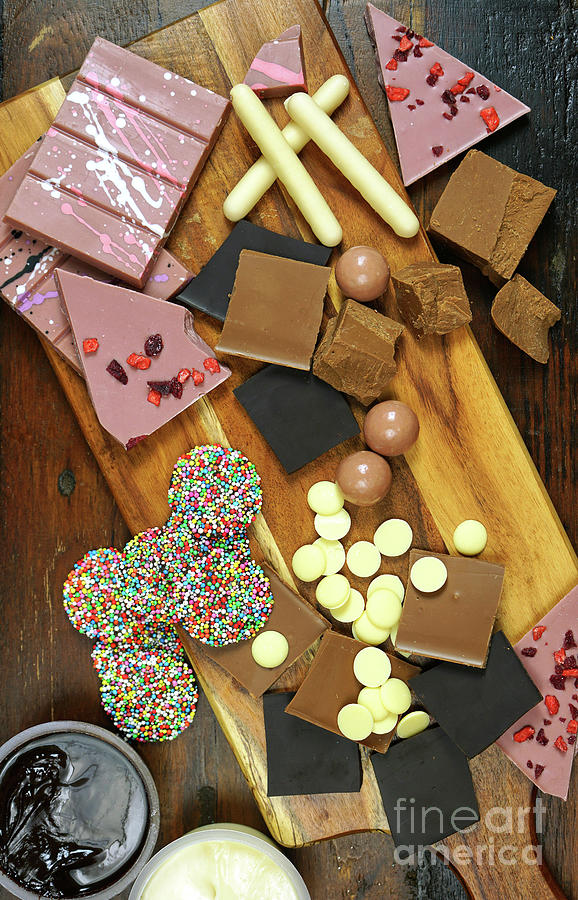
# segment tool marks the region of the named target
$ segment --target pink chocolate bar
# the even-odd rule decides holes
[[[134,286],[142,287],[150,276],[157,255],[188,196],[222,128],[230,107],[229,102],[215,93],[97,37],[54,122],[5,213],[8,224],[47,244],[53,245],[80,260]]]
[[[192,314],[183,308],[122,287],[107,284],[57,269],[55,275],[63,304],[66,308],[86,381],[96,413],[103,428],[128,449],[176,416],[229,377],[230,371],[215,360],[210,348],[194,331]]]
[[[306,91],[305,75],[301,39],[301,29],[299,25],[294,25],[285,31],[276,39],[263,44],[253,61],[243,82],[249,85],[258,96],[262,98],[285,97],[297,91]]]
[[[409,185],[497,130],[530,111],[529,107],[498,87],[489,79],[368,2],[365,13],[365,20],[370,38],[375,46],[379,81],[387,95],[390,114],[394,130],[404,184]]]
[[[514,724],[497,742],[500,747],[522,772],[543,792],[566,799],[577,742],[578,716],[578,586],[576,586],[531,630],[513,648],[532,679],[545,699]]]

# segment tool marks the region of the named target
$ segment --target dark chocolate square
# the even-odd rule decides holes
[[[321,245],[309,243],[270,231],[245,220],[241,220],[235,226],[224,242],[194,279],[173,300],[191,309],[201,310],[221,321],[225,320],[241,251],[247,249],[319,265],[326,266],[332,249]]]
[[[264,695],[263,702],[267,749],[268,796],[284,796],[359,792],[362,784],[362,774],[359,748],[355,743],[295,717],[285,713],[286,706],[293,697],[292,693],[269,693]]]
[[[503,632],[495,632],[492,639],[485,669],[477,669],[452,663],[442,663],[424,672],[412,679],[412,689],[428,711],[469,759],[474,757],[499,738],[508,728],[542,699],[542,695],[530,678]]]
[[[287,472],[292,473],[344,441],[359,434],[359,427],[344,396],[327,384],[309,373],[272,365],[265,367],[243,384],[234,390],[236,396]]]
[[[417,851],[418,847],[432,844],[479,821],[479,811],[471,774],[466,757],[440,727],[432,727],[414,737],[399,741],[390,747],[386,755],[374,754],[371,758],[394,843]]]

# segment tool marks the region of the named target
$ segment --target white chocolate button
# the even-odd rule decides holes
[[[343,707],[339,712],[337,718],[338,728],[344,736],[354,741],[363,741],[371,734],[373,726],[373,717],[367,708],[357,703],[350,703]]]
[[[319,578],[324,574],[326,566],[326,560],[324,552],[322,548],[313,544],[309,544],[301,547],[295,552],[292,558],[292,567],[295,574],[299,579],[305,582],[312,582]]]
[[[323,575],[330,575],[338,573],[344,566],[346,558],[345,550],[342,544],[336,540],[327,540],[321,537],[314,540],[314,545],[319,547],[323,550],[326,560],[326,566]]]
[[[371,645],[376,646],[385,642],[389,635],[389,630],[376,628],[371,622],[365,610],[360,617],[353,622],[352,629],[353,635],[358,640]]]
[[[357,590],[352,588],[348,598],[343,605],[331,610],[331,614],[336,621],[347,623],[353,622],[361,616],[365,607],[365,602],[362,594]]]
[[[397,736],[400,738],[409,738],[423,731],[428,727],[430,720],[429,715],[423,711],[416,710],[404,716],[399,722],[397,729]]]
[[[381,574],[371,581],[367,589],[367,599],[371,596],[373,592],[379,589],[385,589],[393,591],[398,597],[403,604],[405,593],[405,588],[403,583],[398,576],[391,574]]]
[[[357,702],[367,708],[375,721],[383,719],[388,715],[388,711],[383,705],[381,698],[381,687],[363,687],[358,696]]]
[[[410,573],[410,579],[416,590],[426,593],[432,593],[441,589],[446,582],[448,573],[445,565],[442,560],[435,557],[426,556],[419,559],[413,564]]]
[[[411,692],[408,686],[401,679],[395,678],[390,678],[387,682],[382,685],[380,689],[380,697],[382,704],[386,710],[397,715],[404,713],[408,710],[411,704]]]
[[[401,616],[402,609],[402,605],[398,597],[392,590],[382,589],[376,591],[368,598],[366,608],[367,615],[371,622],[376,628],[383,629],[390,629],[398,623]]]
[[[394,730],[398,720],[398,715],[391,713],[387,713],[382,720],[374,721],[373,729],[373,733],[378,734],[385,734]]]
[[[454,546],[459,553],[466,556],[475,556],[481,553],[486,547],[488,535],[485,526],[480,522],[476,520],[465,520],[458,525],[455,530],[453,536]]]
[[[328,540],[339,540],[345,536],[349,531],[351,526],[351,519],[349,513],[344,509],[340,509],[336,514],[326,516],[317,514],[314,520],[314,527],[319,536]]]
[[[354,675],[361,684],[368,687],[379,687],[385,683],[391,674],[391,663],[386,653],[374,646],[370,646],[362,649],[356,655],[353,662]]]
[[[260,666],[267,668],[274,668],[280,665],[286,660],[289,650],[289,645],[285,636],[279,632],[271,630],[262,632],[256,636],[251,645],[251,651],[254,661]]]
[[[377,572],[381,564],[381,555],[375,544],[368,541],[363,540],[354,543],[347,552],[347,564],[352,574],[363,578],[372,576]]]
[[[307,501],[310,508],[315,512],[324,516],[333,515],[343,508],[344,502],[344,498],[340,488],[336,483],[329,481],[321,481],[312,485],[309,490],[307,496]]]
[[[382,523],[377,529],[374,535],[374,542],[381,554],[387,557],[397,557],[402,555],[408,551],[411,545],[413,538],[413,533],[411,527],[404,519],[392,518]]]
[[[350,586],[346,577],[340,574],[334,574],[321,579],[316,589],[316,598],[320,605],[328,609],[334,609],[343,605],[348,599],[350,591]]]

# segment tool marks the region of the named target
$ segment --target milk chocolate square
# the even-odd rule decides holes
[[[538,362],[547,363],[549,356],[548,338],[549,330],[561,317],[561,311],[554,304],[520,275],[516,274],[495,296],[491,310],[492,319],[497,328],[516,346]]]
[[[240,256],[235,282],[224,326],[216,348],[222,352],[309,371],[322,317],[324,301],[330,269],[310,264],[243,249]]]
[[[337,716],[342,707],[350,703],[356,703],[362,686],[355,676],[353,669],[353,661],[358,652],[368,645],[333,631],[327,631],[323,637],[319,649],[303,682],[287,709],[288,713],[341,736],[337,723]],[[419,673],[419,668],[388,654],[391,664],[391,676],[407,682]],[[386,751],[393,737],[393,731],[388,734],[371,734],[362,744],[381,753]]]
[[[384,756],[374,754],[371,758],[394,843],[416,852],[418,847],[432,844],[479,821],[479,811],[471,774],[466,757],[440,727],[432,727],[410,739],[397,742]]]
[[[413,549],[409,554],[409,572],[416,561],[424,557],[435,557],[442,560],[447,570],[447,581],[441,589],[432,593],[420,593],[408,578],[404,605],[398,629],[396,644],[397,649],[429,657],[477,667],[485,666],[488,647],[501,594],[504,572],[504,567],[475,559],[451,556]]]
[[[442,663],[422,673],[412,680],[412,688],[426,708],[457,746],[471,759],[499,738],[508,728],[542,699],[542,695],[530,678],[503,632],[499,631],[492,638],[485,670],[448,663]]]
[[[328,622],[306,601],[287,587],[269,567],[263,566],[265,572],[270,581],[274,600],[273,610],[262,631],[277,631],[285,636],[289,644],[289,652],[285,661],[280,665],[272,669],[265,668],[257,664],[252,657],[251,648],[252,641],[244,641],[222,647],[214,647],[195,641],[195,653],[199,649],[227,671],[254,697],[259,697],[330,627]]]
[[[331,319],[315,354],[313,365],[313,372],[333,387],[354,397],[366,406],[383,396],[386,387],[397,370],[394,358],[395,342],[404,330],[403,326],[391,319],[349,298],[343,304],[337,317]]]
[[[199,273],[179,295],[176,299],[181,304],[190,308],[200,310],[221,321],[225,320],[234,283],[241,250],[252,250],[322,266],[326,265],[331,253],[331,249],[319,244],[313,244],[267,230],[246,220],[241,220],[235,226],[224,242]]]
[[[291,474],[339,444],[359,434],[359,427],[345,398],[326,383],[310,374],[278,366],[267,366],[234,390],[236,396],[287,472]]]
[[[296,717],[284,713],[293,693],[268,693],[263,696],[263,706],[266,736],[268,783],[267,793],[269,797],[337,793],[352,793],[360,791],[362,782],[361,760],[358,746],[350,740],[336,735]]]
[[[395,291],[398,309],[405,322],[411,325],[419,337],[431,334],[446,334],[472,321],[472,315],[468,298],[465,290],[461,273],[458,267],[434,262],[425,263],[419,262],[408,265],[391,276]]]
[[[453,174],[432,213],[428,232],[478,268],[495,284],[500,286],[512,276],[557,192],[528,176],[508,167],[477,150],[471,150]]]

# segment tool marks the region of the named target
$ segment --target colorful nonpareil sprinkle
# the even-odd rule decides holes
[[[270,585],[261,567],[252,559],[247,529],[261,507],[260,479],[253,465],[238,452],[214,445],[196,448],[177,461],[168,496],[173,512],[163,528],[151,528],[133,537],[121,552],[109,547],[88,552],[75,566],[64,584],[64,607],[74,627],[97,640],[92,657],[100,677],[103,706],[126,737],[147,741],[172,739],[191,723],[198,694],[192,672],[185,659],[184,650],[173,626],[180,623],[192,636],[211,646],[221,646],[253,638],[268,621],[274,603]]]

